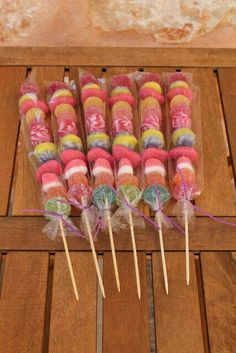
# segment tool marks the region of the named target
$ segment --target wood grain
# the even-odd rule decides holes
[[[236,343],[236,337],[235,333],[236,329],[236,298],[235,294],[236,290],[236,253],[225,252],[217,252],[215,253],[201,253],[201,259],[203,278],[205,297],[207,316],[211,353],[217,353],[222,352],[227,353],[231,353],[235,351]]]
[[[223,106],[226,127],[232,162],[234,174],[234,178],[236,178],[236,138],[235,140],[236,132],[236,122],[235,118],[236,110],[236,68],[219,68],[218,71],[218,76]]]
[[[104,254],[104,282],[106,293],[106,298],[104,301],[103,334],[103,353],[118,353],[122,352],[137,353],[148,353],[150,349],[149,344],[148,317],[147,285],[146,268],[146,259],[145,254],[139,254],[138,258],[140,270],[141,290],[141,300],[138,299],[135,278],[133,255],[132,253],[117,253],[118,268],[120,276],[121,292],[118,293],[112,268],[112,258],[110,253]]]
[[[36,182],[34,178],[34,171],[27,157],[27,154],[23,138],[23,134],[21,130],[20,134],[19,141],[16,158],[16,167],[14,179],[14,192],[12,212],[13,215],[33,215],[31,213],[23,212],[23,210],[28,209],[43,209],[42,200],[42,196],[41,192],[40,187]],[[33,75],[35,75],[36,81],[41,93],[42,99],[46,99],[46,95],[47,83],[54,80],[63,80],[64,72],[64,67],[38,67],[34,69]],[[33,213],[33,214],[37,214],[37,212]],[[14,102],[17,104],[17,101]]]
[[[195,67],[236,67],[236,60],[235,49],[208,48],[135,48],[113,47],[106,48],[102,47],[13,47],[0,47],[0,65],[62,65],[71,66],[75,65],[86,66],[120,66],[154,66]]]
[[[33,353],[41,353],[42,349],[44,322],[44,311],[46,295],[48,262],[48,253],[13,253],[7,254],[6,259],[3,284],[0,305],[0,352],[3,353]]]
[[[220,99],[218,92],[217,81],[216,77],[212,70],[213,69],[195,68],[187,71],[193,72],[193,82],[200,87],[201,101],[201,118],[202,130],[203,160],[204,188],[201,195],[196,201],[196,205],[212,214],[220,216],[235,216],[234,194],[230,179],[229,168],[227,162],[227,155],[223,135],[221,122],[222,116],[221,117],[222,111]]]
[[[0,134],[1,147],[0,150],[0,201],[0,215],[6,215],[10,196],[10,190],[12,179],[12,175],[16,148],[19,123],[18,105],[17,102],[19,87],[21,83],[24,79],[26,74],[26,69],[23,67],[0,67],[0,127],[1,125]]]
[[[87,352],[96,353],[96,296],[97,284],[96,275],[91,253],[71,253],[71,258],[79,293],[79,299],[78,303],[74,297],[73,290],[65,256],[62,252],[55,255],[55,260],[53,284],[53,290],[50,331],[49,350],[50,353],[61,353],[68,352],[72,353],[83,352]]]
[[[61,240],[52,241],[46,235],[42,233],[42,229],[46,225],[47,221],[41,217],[0,217],[0,249],[5,251],[8,250],[23,250],[27,251],[34,250],[45,250],[54,251],[59,250],[63,251],[63,244]],[[204,217],[199,217],[196,221],[196,226],[190,233],[190,251],[198,251],[202,250],[211,251],[221,250],[226,251],[236,251],[236,240],[234,228],[210,220]],[[135,231],[137,249],[145,251],[159,251],[160,249],[158,236],[151,226],[147,226],[146,230]],[[184,250],[184,238],[182,234],[173,229],[165,229],[163,232],[165,247],[166,250],[170,250],[177,251]],[[116,249],[120,251],[132,250],[128,231],[123,231],[119,234],[115,233],[114,238]],[[68,237],[68,245],[71,250],[81,250],[89,251],[90,249],[88,242],[75,236]],[[98,238],[96,245],[96,249],[102,251],[110,251],[110,244],[108,236],[101,234]],[[225,221],[230,221],[236,223],[236,218],[221,218]],[[79,223],[79,218],[73,218],[73,221],[78,227]]]
[[[195,352],[200,353],[204,353],[203,343],[201,323],[200,310],[198,298],[197,284],[194,259],[194,255],[190,254],[190,286],[186,287],[185,270],[185,253],[170,253],[166,254],[167,267],[169,283],[169,296],[165,294],[160,254],[155,253],[153,256],[153,279],[155,312],[156,332],[156,342],[158,353],[180,352],[189,353]]]

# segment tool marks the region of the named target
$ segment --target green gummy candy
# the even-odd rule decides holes
[[[151,185],[144,190],[143,195],[143,200],[147,203],[153,208],[155,208],[157,204],[158,197],[160,198],[161,206],[171,198],[171,196],[167,189],[163,186],[155,185]]]
[[[47,200],[44,207],[45,211],[55,212],[61,215],[69,216],[71,212],[71,207],[69,203],[68,203],[66,199],[59,197],[55,197],[57,198],[54,198]],[[48,214],[46,218],[51,219],[55,216],[49,215]]]
[[[93,190],[93,196],[92,201],[95,206],[99,208],[97,209],[105,209],[106,207],[106,199],[109,207],[116,203],[116,195],[114,191],[107,185],[105,184],[101,184]]]
[[[139,188],[133,185],[127,184],[123,184],[125,185],[120,186],[118,190],[122,197],[128,201],[126,202],[133,203],[136,199],[137,201],[139,200],[141,196],[141,192]],[[118,195],[116,199],[117,205],[120,206],[124,205],[124,201]]]

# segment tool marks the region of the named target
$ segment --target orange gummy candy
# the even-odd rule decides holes
[[[68,184],[69,188],[73,186],[74,185],[88,185],[88,180],[86,176],[82,173],[76,173],[72,175],[68,180]]]
[[[139,181],[137,177],[131,174],[125,173],[123,174],[119,177],[118,176],[117,186],[118,188],[123,185],[128,184],[130,184],[137,187],[139,186]]]
[[[174,176],[173,179],[174,184],[177,184],[175,185],[180,186],[185,181],[187,183],[191,183],[195,181],[195,176],[190,170],[186,169],[182,169],[181,172],[181,174],[177,172]]]
[[[156,172],[152,172],[154,173],[149,173],[146,177],[146,185],[148,186],[153,185],[157,184],[155,185],[160,185],[165,186],[166,184],[165,178],[163,176]]]
[[[100,173],[95,179],[95,187],[96,187],[103,184],[109,185],[113,185],[114,183],[114,178],[111,174],[105,173]]]
[[[45,199],[47,200],[51,199],[55,197],[60,197],[67,198],[67,193],[64,187],[62,186],[57,186],[59,187],[54,187],[49,189],[47,193],[45,195]]]

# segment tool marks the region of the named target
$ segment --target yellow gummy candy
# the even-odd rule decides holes
[[[25,117],[26,121],[26,122],[29,126],[35,119],[39,120],[40,119],[44,120],[45,118],[45,113],[39,108],[32,108],[28,110]]]
[[[94,97],[88,97],[85,102],[84,104],[84,108],[85,110],[89,107],[94,106],[98,107],[102,107],[104,103],[100,98]]]
[[[69,97],[67,96],[71,97],[73,96],[71,91],[69,89],[63,88],[65,89],[60,89],[56,90],[54,94],[52,95],[52,99],[58,97],[64,97],[66,96]]]
[[[145,83],[144,83],[142,87],[146,88],[150,88],[161,94],[162,94],[162,88],[159,83],[158,83],[154,81],[150,81]]]
[[[185,96],[181,95],[178,95],[174,96],[170,103],[170,108],[171,108],[178,104],[184,104],[188,106],[190,106],[190,100]]]
[[[125,146],[129,145],[130,146],[134,149],[136,147],[138,142],[136,138],[134,137],[136,136],[130,135],[117,135],[114,140],[113,145],[127,145]]]
[[[57,118],[61,113],[67,112],[70,112],[75,113],[75,109],[69,104],[59,104],[58,106],[57,104],[55,111],[54,110],[54,114]]]
[[[159,107],[160,106],[158,100],[153,97],[148,97],[143,100],[141,100],[140,107],[140,108],[142,112],[145,108],[149,108],[154,106],[157,107]]]
[[[99,85],[98,85],[94,83],[87,83],[87,84],[83,86],[81,90],[82,92],[87,89],[100,89]]]
[[[50,142],[46,142],[39,144],[35,147],[34,152],[37,155],[41,155],[39,154],[43,153],[47,151],[50,152],[54,152],[55,154],[57,153],[57,149],[54,143]]]
[[[158,138],[164,143],[164,139],[163,134],[161,131],[154,129],[150,129],[145,131],[142,133],[142,141],[146,141],[144,140],[150,137],[153,137],[154,136]]]
[[[115,103],[112,108],[112,113],[113,113],[118,110],[123,109],[129,110],[131,113],[132,109],[132,108],[128,102],[123,101],[119,101]]]
[[[176,130],[175,130],[172,135],[172,141],[175,146],[176,146],[178,140],[181,136],[186,134],[194,136],[194,134],[191,129],[187,128],[181,128]]]
[[[183,81],[182,81],[178,80],[180,81],[175,81],[170,84],[169,89],[180,88],[189,88],[189,86],[187,82]]]
[[[22,95],[20,99],[19,100],[18,105],[19,103],[19,107],[21,107],[24,102],[28,100],[37,101],[37,95],[33,93],[27,93],[23,95]]]
[[[130,91],[127,87],[117,87],[111,91],[111,96],[114,96],[122,94],[127,94],[132,95]]]

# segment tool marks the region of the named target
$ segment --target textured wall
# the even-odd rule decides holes
[[[0,0],[0,44],[5,45],[86,45],[90,46],[97,45],[114,45],[163,46],[177,45],[186,46],[236,47],[236,0],[114,0],[91,0],[87,1],[73,0],[69,2],[62,0],[51,0],[47,1],[39,0]]]

